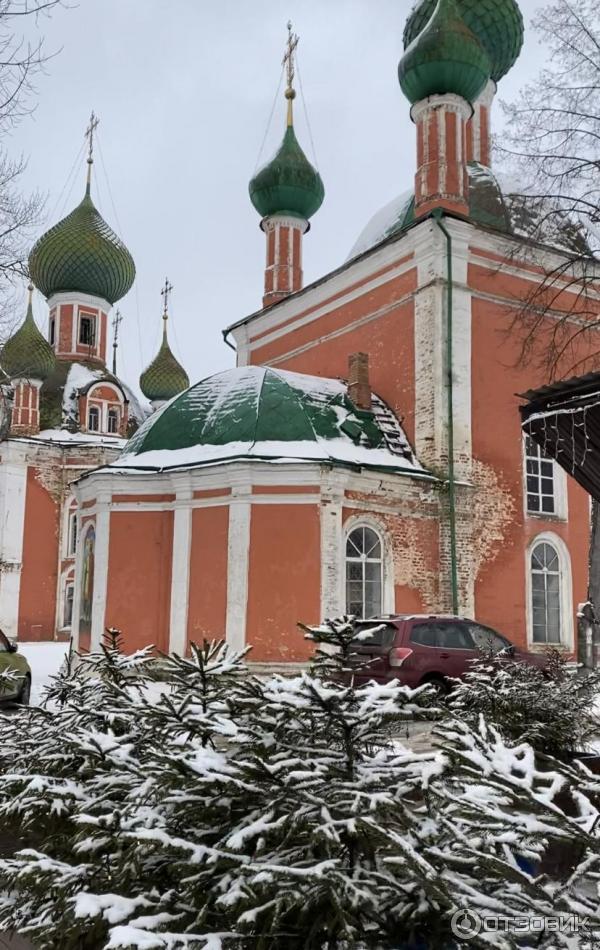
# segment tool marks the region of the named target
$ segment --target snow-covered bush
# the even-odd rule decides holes
[[[343,682],[355,633],[354,621],[347,617],[306,631],[321,647],[314,669],[304,674],[261,679],[248,675],[241,657],[222,643],[193,646],[189,658],[169,657],[156,664],[146,652],[124,657],[114,631],[100,654],[83,657],[54,682],[49,709],[31,709],[0,720],[0,821],[19,831],[24,849],[0,864],[0,927],[28,933],[40,950],[161,949],[301,950],[416,947],[421,940],[437,948],[454,946],[449,920],[460,909],[510,914],[597,913],[593,884],[600,850],[596,801],[600,787],[586,769],[546,757],[541,765],[530,745],[511,743],[495,728],[468,716],[440,722],[432,749],[418,753],[390,738],[390,723],[435,717],[426,689],[413,691],[395,684],[354,687]],[[576,860],[559,882],[522,870],[543,860],[549,845],[568,839],[576,844]],[[535,933],[535,947],[561,947],[561,935]],[[497,948],[517,946],[511,935],[495,935]],[[484,936],[470,940],[472,946],[490,946]]]
[[[481,715],[486,722],[494,724],[504,737],[517,743],[527,742],[540,752],[569,759],[574,751],[585,751],[590,741],[600,735],[600,720],[596,703],[600,694],[600,671],[576,673],[557,650],[548,650],[546,656],[546,664],[543,669],[526,663],[515,661],[504,653],[483,653],[472,665],[464,680],[457,684],[449,699],[449,713],[477,726]]]

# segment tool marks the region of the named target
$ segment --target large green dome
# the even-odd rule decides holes
[[[198,382],[160,409],[144,423],[126,446],[123,455],[111,465],[116,468],[160,470],[230,462],[234,460],[278,461],[290,459],[389,469],[422,469],[415,458],[398,421],[390,409],[374,395],[372,412],[360,411],[350,400],[346,383],[340,380],[309,376],[268,367],[248,366],[223,371]]]
[[[11,337],[6,342],[0,354],[0,363],[3,371],[11,378],[25,378],[39,380],[44,380],[51,374],[55,366],[55,355],[51,346],[41,333],[34,321],[30,288],[30,295],[26,317],[23,323]]]
[[[260,169],[250,182],[249,191],[252,203],[263,218],[276,213],[287,214],[308,220],[320,207],[324,198],[324,187],[320,175],[308,160],[298,142],[292,125],[288,125],[281,146],[272,160]]]
[[[165,330],[160,350],[155,358],[140,376],[140,388],[145,397],[152,401],[168,401],[189,387],[189,377],[170,349]]]
[[[518,57],[523,44],[524,28],[523,18],[516,0],[457,0],[458,8],[465,22],[477,37],[489,56],[491,65],[491,78],[497,82],[508,72]],[[422,31],[431,17],[436,7],[436,0],[421,0],[415,6],[409,16],[404,31],[404,47],[408,47]]]
[[[475,101],[489,80],[491,68],[488,55],[479,40],[462,19],[455,0],[439,0],[432,15],[415,39],[406,50],[399,64],[398,72],[401,89],[412,104],[436,94],[453,93],[470,102]]]
[[[43,235],[34,246],[29,257],[29,269],[32,281],[47,298],[58,292],[74,291],[102,298],[113,304],[124,296],[132,286],[135,276],[135,267],[132,257],[125,245],[106,223],[93,204],[88,188],[83,200],[71,213]]]

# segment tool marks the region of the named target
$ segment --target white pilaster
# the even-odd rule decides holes
[[[81,583],[83,564],[84,547],[82,535],[81,516],[79,510],[76,515],[77,521],[77,536],[78,540],[76,551],[74,577],[74,592],[71,631],[71,637],[74,651],[79,649],[79,632],[81,601]]]
[[[105,619],[107,592],[109,555],[110,521],[110,497],[98,497],[94,559],[94,582],[92,607],[91,640],[90,649],[94,651],[99,649],[105,630]]]
[[[27,475],[27,465],[25,460],[0,463],[0,627],[9,637],[16,639],[18,634],[20,582],[21,578]]]
[[[321,572],[321,620],[338,616],[345,612],[344,581],[342,569],[344,561],[344,553],[342,549],[342,506],[343,492],[323,486],[321,497],[320,516]]]
[[[418,264],[418,285],[414,300],[415,390],[415,447],[417,456],[425,465],[440,466],[447,457],[446,420],[447,416],[447,388],[444,376],[445,366],[443,304],[445,269],[445,249],[443,235],[433,221],[427,221],[420,226],[415,234],[415,257]]]
[[[251,504],[248,499],[249,489],[234,489],[231,499],[229,510],[228,556],[227,600],[226,623],[226,641],[234,650],[242,650],[246,645],[246,634],[250,536]]]
[[[169,651],[182,656],[186,653],[187,637],[190,567],[192,527],[191,490],[178,491],[176,497],[177,502],[187,502],[186,506],[176,508],[174,512],[172,564]]]
[[[433,221],[425,222],[417,237],[418,287],[415,297],[415,446],[417,455],[424,464],[445,468],[447,464],[448,393],[447,338],[447,250],[445,236]],[[452,358],[454,450],[456,477],[468,477],[471,469],[472,440],[471,435],[471,295],[467,285],[468,249],[468,230],[460,223],[445,217],[444,225],[452,237],[452,259],[453,281],[452,293],[453,325]]]

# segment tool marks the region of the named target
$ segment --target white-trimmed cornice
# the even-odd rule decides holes
[[[56,292],[46,299],[49,309],[61,304],[78,304],[107,312],[111,310],[112,306],[109,302],[102,298],[87,294],[72,291],[70,292]]]

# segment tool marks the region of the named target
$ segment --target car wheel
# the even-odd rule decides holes
[[[31,678],[27,675],[24,680],[23,685],[19,694],[17,702],[21,705],[27,706],[30,702],[31,694]]]
[[[445,681],[442,677],[432,676],[423,681],[422,685],[427,685],[431,687],[435,694],[435,698],[439,701],[444,699],[449,695],[450,687],[446,680]]]

